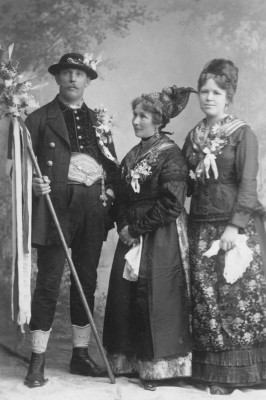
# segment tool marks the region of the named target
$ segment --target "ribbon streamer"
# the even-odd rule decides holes
[[[140,174],[137,173],[133,171],[132,172],[131,186],[135,193],[140,193],[140,186],[139,182]]]
[[[27,151],[27,133],[23,129],[16,118],[12,118],[12,153],[13,159],[12,182],[12,220],[13,232],[12,236],[13,246],[12,271],[12,319],[17,322],[24,334],[24,324],[29,323],[31,315],[31,292],[30,288],[31,280],[31,220],[32,202],[31,198],[32,184],[32,164],[30,156]]]
[[[212,169],[214,174],[214,178],[217,179],[218,177],[218,171],[215,159],[216,159],[216,156],[213,154],[209,152],[208,152],[205,157],[203,161],[204,168],[206,176],[208,179],[210,178],[209,173],[210,168]]]

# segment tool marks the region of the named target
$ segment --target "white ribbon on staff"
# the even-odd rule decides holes
[[[28,144],[22,142],[21,127],[17,119],[13,117],[13,150],[12,193],[12,200],[13,250],[12,275],[12,318],[15,319],[15,307],[18,307],[17,322],[21,327],[22,332],[24,332],[24,324],[29,323],[31,315],[31,292],[30,288],[31,278],[31,218],[32,204],[31,200],[32,184],[32,162],[29,154],[27,155],[27,159],[23,161],[27,163],[26,169],[28,176],[27,183],[28,199],[27,206],[29,219],[28,224],[29,228],[28,235],[26,239],[28,249],[24,251],[23,240],[23,202],[22,177],[22,145],[26,146]],[[14,305],[14,299],[18,296],[18,304]],[[14,297],[14,290],[18,291]]]
[[[210,152],[211,151],[207,148],[206,148],[203,150],[206,155],[203,161],[204,168],[205,172],[207,178],[210,178],[209,173],[210,168],[212,169],[214,174],[214,178],[217,179],[218,177],[218,171],[215,159],[216,159],[216,156]]]

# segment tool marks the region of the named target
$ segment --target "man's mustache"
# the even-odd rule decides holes
[[[73,88],[78,89],[78,87],[74,84],[71,85],[67,84],[62,84],[59,86],[66,88]]]

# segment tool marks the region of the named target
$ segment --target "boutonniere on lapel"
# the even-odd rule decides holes
[[[107,146],[109,144],[113,142],[112,136],[111,129],[113,125],[113,116],[109,115],[107,109],[107,108],[102,105],[98,108],[95,108],[94,111],[96,114],[96,125],[94,126],[99,145],[104,155],[110,160],[119,165],[119,163],[117,159],[113,156]]]

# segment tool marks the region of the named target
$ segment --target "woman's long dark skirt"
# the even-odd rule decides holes
[[[172,226],[162,227],[158,235],[146,236],[143,240],[142,266],[140,270],[140,275],[137,282],[130,282],[123,278],[125,262],[124,256],[130,248],[119,241],[116,251],[110,279],[104,326],[104,345],[107,350],[108,356],[115,374],[121,375],[136,372],[144,379],[165,379],[180,376],[190,376],[191,370],[190,336],[188,318],[187,286],[180,256],[175,222]],[[172,291],[166,293],[164,289],[156,298],[156,305],[160,299],[168,298],[173,310],[165,309],[166,325],[159,323],[160,319],[156,322],[155,326],[168,332],[170,336],[164,335],[164,342],[159,344],[161,352],[168,352],[166,356],[154,357],[155,353],[150,312],[153,306],[152,295],[155,288],[150,285],[151,278],[149,268],[145,268],[150,262],[149,257],[154,262],[161,265],[158,285],[162,284],[167,277],[172,275],[172,282],[169,286]],[[160,244],[169,254],[156,256],[158,249],[157,239],[160,239]],[[150,242],[157,246],[155,251],[151,251]],[[171,314],[174,320],[178,321],[178,325],[172,321]],[[165,239],[170,246],[164,246]],[[168,342],[173,343],[173,347],[169,347]],[[162,233],[164,240],[160,237]],[[169,251],[173,252],[171,257]]]

